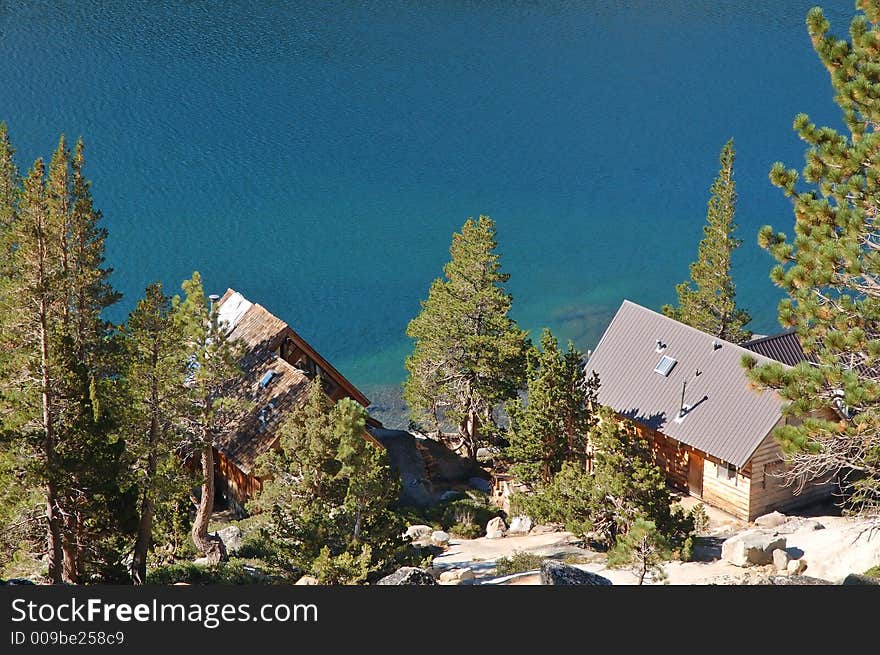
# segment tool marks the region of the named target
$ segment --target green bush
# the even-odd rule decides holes
[[[693,522],[693,531],[699,534],[705,533],[708,529],[709,525],[709,517],[706,511],[705,506],[701,503],[697,503],[691,510],[689,514],[690,517]]]
[[[689,536],[684,540],[679,553],[679,557],[682,562],[688,562],[693,561],[694,553],[694,540],[693,536]]]
[[[474,539],[480,537],[483,533],[483,528],[479,525],[474,523],[466,524],[458,523],[450,527],[449,531],[451,535],[466,539]]]
[[[496,575],[507,575],[536,570],[547,557],[531,553],[520,551],[515,551],[509,558],[500,558],[496,560]]]
[[[208,566],[198,565],[192,562],[180,562],[156,568],[147,573],[147,584],[169,585],[179,582],[198,585],[207,584],[226,584],[235,585],[267,582],[266,578],[247,570],[244,563],[235,559],[226,562]]]
[[[503,515],[503,510],[487,502],[470,498],[466,498],[450,502],[446,505],[440,520],[441,524],[445,530],[451,530],[454,525],[476,525],[482,530],[491,519]]]
[[[864,572],[864,575],[867,576],[880,579],[880,564],[871,568]]]

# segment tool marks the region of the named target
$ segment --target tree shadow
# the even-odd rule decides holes
[[[666,412],[660,412],[647,415],[642,413],[641,409],[635,408],[620,412],[621,415],[637,423],[653,430],[662,431],[661,428],[667,423]]]

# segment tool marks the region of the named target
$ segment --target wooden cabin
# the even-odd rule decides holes
[[[232,393],[249,402],[254,408],[215,442],[215,464],[217,493],[236,514],[243,514],[246,501],[261,489],[261,480],[253,471],[258,457],[278,444],[277,428],[289,410],[306,400],[309,385],[316,376],[320,376],[326,393],[333,401],[348,397],[367,407],[371,402],[287,324],[260,305],[251,302],[233,289],[229,289],[218,301],[218,323],[227,326],[230,336],[244,343],[246,350],[241,362],[243,374]],[[374,427],[382,427],[379,422],[371,418],[367,423]],[[365,432],[365,438],[382,447],[372,436]]]
[[[786,510],[827,498],[835,488],[832,481],[808,481],[799,492],[794,485],[786,486],[780,476],[785,466],[780,448],[772,433],[785,422],[783,400],[776,391],[757,389],[747,378],[741,359],[748,354],[760,363],[778,361],[790,367],[805,358],[795,334],[785,333],[737,345],[712,336],[628,301],[624,301],[586,364],[600,376],[599,402],[634,422],[653,447],[656,462],[665,472],[671,486],[748,522],[772,510]]]

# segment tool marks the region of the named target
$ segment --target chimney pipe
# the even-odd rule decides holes
[[[682,383],[682,388],[680,406],[678,417],[681,418],[685,415],[685,408],[684,401],[686,386],[687,383],[685,379]]]

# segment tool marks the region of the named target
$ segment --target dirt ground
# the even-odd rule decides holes
[[[477,584],[493,584],[514,585],[540,583],[537,573],[531,572],[501,577],[495,576],[495,560],[522,551],[559,559],[576,557],[582,562],[574,566],[602,575],[617,585],[637,585],[637,576],[625,569],[612,569],[605,566],[605,555],[585,549],[570,533],[542,527],[527,535],[506,536],[500,539],[451,540],[448,550],[435,558],[434,566],[438,569],[469,567],[473,570]],[[802,558],[807,564],[806,575],[838,583],[849,573],[860,573],[880,563],[880,528],[868,521],[831,515],[806,513],[814,522],[793,517],[789,523],[776,529],[786,535],[788,552],[794,558]],[[720,559],[720,546],[724,539],[738,532],[755,527],[708,506],[709,527],[700,540],[702,552],[698,553],[701,561],[664,563],[665,584],[676,585],[710,584],[720,577],[743,578],[755,568],[740,568]],[[688,508],[698,501],[685,497],[681,502]],[[816,520],[824,529],[815,529]]]

